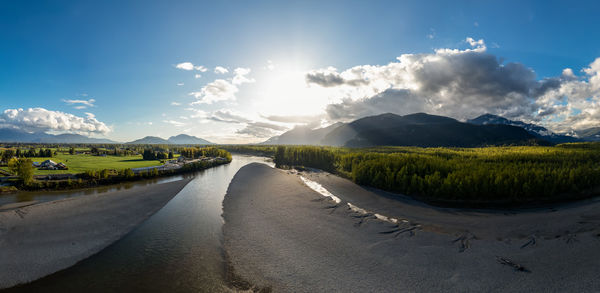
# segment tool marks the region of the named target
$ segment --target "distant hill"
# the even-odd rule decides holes
[[[213,143],[198,137],[182,134],[170,137],[168,140],[159,137],[151,136],[147,136],[143,138],[127,143],[128,144],[187,144],[192,145],[199,144],[204,145],[209,144],[213,144]]]
[[[114,141],[107,139],[92,138],[77,134],[60,134],[56,135],[40,132],[30,133],[16,129],[2,128],[0,131],[0,142],[10,142],[33,143],[117,143]]]
[[[146,136],[146,137],[129,142],[126,144],[169,144],[169,141],[166,140],[162,138],[153,136]]]
[[[312,129],[306,126],[298,126],[293,129],[286,132],[278,136],[273,137],[262,143],[262,144],[266,144],[297,145],[320,145],[323,138],[329,133],[333,130],[345,124],[343,123],[339,122],[323,128]]]
[[[491,114],[485,114],[473,119],[467,120],[467,124],[468,123],[479,125],[490,125],[494,124],[501,125],[510,125],[520,127],[524,129],[531,134],[537,137],[548,141],[554,143],[561,143],[582,141],[579,138],[567,135],[561,134],[557,134],[541,126],[533,124],[525,123],[521,121],[516,121],[507,119],[503,117]],[[598,139],[600,140],[600,136]]]
[[[209,144],[213,144],[213,143],[204,139],[194,136],[192,136],[184,134],[182,134],[175,136],[171,136],[168,140],[169,143],[174,144],[201,144],[205,145]]]
[[[460,122],[454,119],[446,117],[419,113],[402,116],[389,113],[375,116],[365,117],[344,125],[335,129],[325,136],[321,143],[328,145],[357,147],[380,146],[410,146],[433,147],[473,147],[491,145],[516,144],[520,145],[533,144],[549,144],[545,141],[540,140],[526,131],[522,128],[508,125],[477,125]]]
[[[600,127],[593,127],[591,128],[590,128],[578,131],[575,132],[578,137],[583,140],[590,141],[600,141]]]

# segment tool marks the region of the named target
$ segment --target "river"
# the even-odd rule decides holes
[[[97,254],[67,269],[28,284],[7,290],[11,292],[174,292],[225,292],[229,290],[224,280],[225,268],[222,246],[222,201],[232,178],[242,166],[254,162],[261,162],[274,166],[267,158],[248,156],[234,155],[232,163],[204,170],[193,174],[193,180],[182,190],[163,208],[126,236]],[[86,196],[81,194],[64,192],[50,195],[54,198],[73,196]],[[48,198],[39,194],[29,194],[26,200],[44,200]],[[87,193],[94,193],[118,187],[105,187],[98,190],[88,190]],[[175,178],[153,181],[157,184]],[[136,188],[135,183],[125,188]],[[137,184],[149,184],[153,182],[144,182]]]

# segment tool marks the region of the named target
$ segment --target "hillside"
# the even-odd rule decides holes
[[[343,123],[339,122],[323,128],[312,129],[306,126],[298,126],[293,129],[286,132],[278,136],[273,137],[260,144],[269,144],[276,145],[274,144],[287,145],[320,145],[323,138],[329,133],[333,130],[345,124]]]
[[[491,145],[515,144],[519,145],[536,144],[547,144],[547,142],[537,139],[522,128],[508,125],[477,125],[460,122],[454,119],[446,117],[419,113],[402,116],[389,113],[362,118],[337,128],[326,135],[322,141],[324,145],[359,147],[376,146],[410,146],[433,147],[473,147]]]

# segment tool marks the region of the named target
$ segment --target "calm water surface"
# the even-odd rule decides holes
[[[209,169],[194,174],[194,179],[182,190],[162,209],[125,237],[102,251],[70,268],[34,282],[8,291],[15,292],[196,292],[224,292],[229,290],[224,282],[225,267],[222,248],[222,201],[231,180],[237,171],[243,166],[252,162],[260,162],[274,165],[265,158],[235,155],[230,164]]]

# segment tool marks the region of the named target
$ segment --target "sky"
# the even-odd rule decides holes
[[[77,133],[125,142],[151,135],[165,138],[182,133],[201,137],[217,143],[257,143],[297,126],[317,127],[387,112],[403,115],[420,111],[464,120],[488,113],[542,125],[556,132],[567,132],[600,125],[600,21],[597,16],[600,4],[590,1],[269,1],[30,1],[0,1],[0,128],[15,128],[30,132]]]

